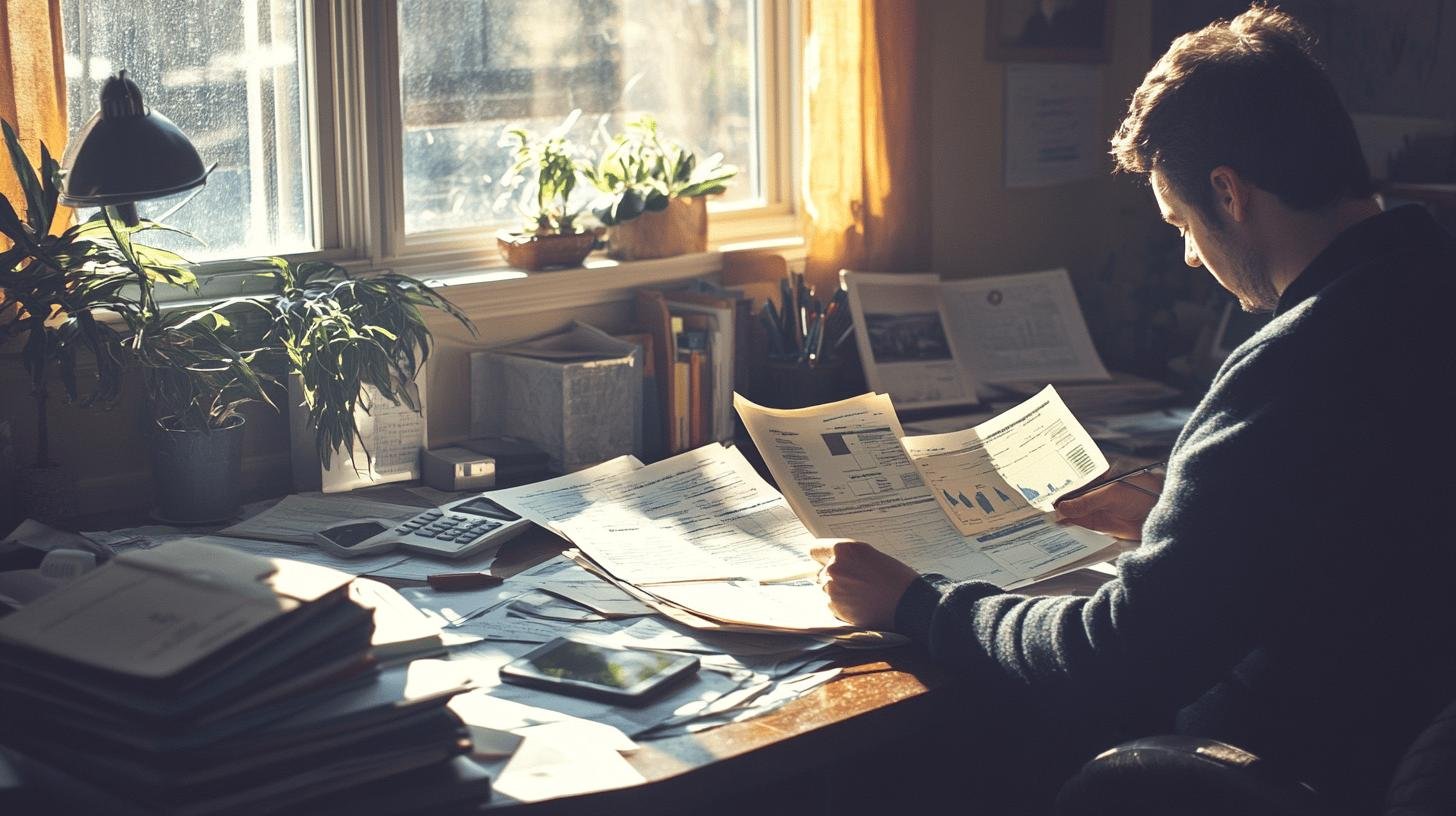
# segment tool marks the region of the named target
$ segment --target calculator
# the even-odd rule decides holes
[[[402,522],[385,519],[360,519],[329,527],[314,533],[314,540],[323,550],[345,557],[361,557],[400,549],[450,559],[460,559],[497,546],[527,530],[532,525],[529,521],[484,496],[478,496],[424,511]]]

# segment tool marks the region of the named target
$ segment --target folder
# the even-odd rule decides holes
[[[325,567],[259,556],[239,550],[183,539],[154,548],[132,551],[0,620],[0,665],[34,661],[38,667],[64,666],[68,674],[82,668],[93,675],[98,692],[107,690],[102,683],[147,681],[161,687],[185,689],[209,679],[245,653],[264,660],[268,650],[261,649],[347,601],[347,586],[353,576]]]

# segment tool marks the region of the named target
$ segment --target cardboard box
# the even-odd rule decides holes
[[[614,338],[587,324],[575,323],[566,331],[503,348],[471,354],[471,436],[509,435],[533,442],[547,452],[553,471],[568,472],[641,450],[642,364],[639,346]]]

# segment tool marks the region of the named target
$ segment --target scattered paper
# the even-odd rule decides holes
[[[567,476],[487,494],[505,506],[567,538],[615,576],[640,586],[689,581],[773,581],[815,574],[819,565],[808,555],[814,541],[780,496],[761,479],[737,450],[712,444],[635,470],[623,458]]]
[[[471,755],[476,758],[491,759],[511,756],[519,747],[524,738],[517,734],[477,725],[467,724],[472,746]]]
[[[645,778],[617,752],[595,746],[538,735],[526,738],[511,758],[495,777],[492,789],[497,793],[525,803],[608,790],[642,783]]]
[[[220,531],[218,535],[312,545],[315,532],[343,522],[372,518],[402,521],[421,513],[424,508],[385,503],[345,496],[314,497],[290,494],[265,511]]]
[[[231,548],[270,558],[282,558],[335,569],[355,575],[372,574],[375,570],[384,569],[406,559],[398,552],[348,559],[333,555],[311,544],[300,544],[249,539],[218,535],[189,535],[185,534],[159,535],[154,534],[134,546],[123,549],[149,549],[169,541],[185,538]]]

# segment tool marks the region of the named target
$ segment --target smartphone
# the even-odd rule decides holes
[[[560,693],[628,705],[642,705],[696,673],[700,664],[696,657],[656,651],[606,647],[562,637],[549,642],[508,663],[499,670],[502,681]]]

